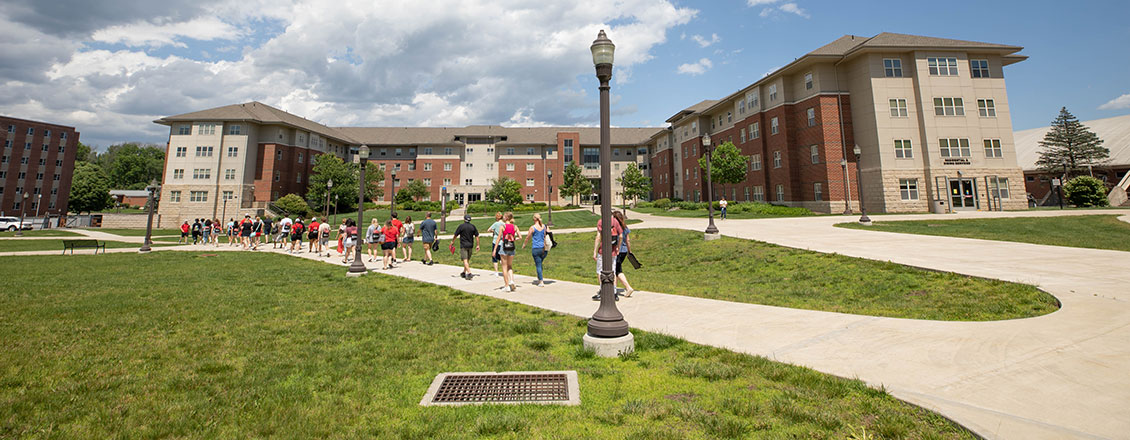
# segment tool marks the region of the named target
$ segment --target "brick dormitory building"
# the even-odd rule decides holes
[[[21,211],[30,217],[43,215],[56,216],[66,214],[74,167],[79,135],[75,128],[50,123],[0,116],[0,126],[6,127],[3,150],[0,154],[0,216],[19,216]],[[24,193],[28,196],[25,204]]]
[[[652,198],[704,199],[705,176],[696,161],[703,153],[702,134],[710,134],[716,145],[729,140],[751,158],[744,183],[715,186],[727,199],[801,206],[820,212],[857,211],[860,186],[865,206],[871,212],[910,212],[937,209],[1025,208],[1023,177],[1017,165],[1003,67],[1026,59],[1015,46],[888,33],[872,37],[844,36],[801,57],[761,79],[721,99],[708,99],[675,113],[664,128],[612,128],[612,176],[617,176],[633,161],[653,180]],[[305,194],[314,155],[334,154],[350,161],[361,144],[370,146],[370,159],[385,169],[387,201],[392,189],[413,180],[422,180],[437,201],[442,186],[460,203],[480,200],[494,178],[511,177],[520,183],[525,201],[546,201],[547,184],[558,188],[566,163],[577,162],[589,179],[599,177],[599,129],[572,127],[328,127],[255,101],[163,118],[155,122],[171,127],[160,213],[173,220],[217,215],[225,198],[231,211],[252,212],[289,193]],[[860,177],[853,149],[858,145]]]

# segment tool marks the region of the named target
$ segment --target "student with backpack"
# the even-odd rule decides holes
[[[516,288],[513,278],[513,259],[516,254],[516,243],[522,237],[513,221],[513,212],[507,212],[504,216],[504,223],[499,242],[499,253],[502,264],[502,271],[504,284],[503,289],[508,287],[512,293]]]
[[[539,213],[534,213],[533,218],[534,223],[529,229],[526,238],[523,242],[523,249],[527,243],[532,241],[532,246],[531,251],[536,270],[537,278],[533,284],[544,287],[543,270],[543,263],[548,254],[550,246],[547,239],[549,231],[549,227],[543,224]]]
[[[383,253],[383,268],[387,270],[393,268],[393,263],[395,263],[395,254],[398,243],[398,238],[400,234],[399,230],[395,225],[392,218],[386,222],[385,226],[380,233],[383,238],[381,246]]]

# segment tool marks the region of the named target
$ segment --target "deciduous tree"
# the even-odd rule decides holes
[[[637,164],[633,162],[629,164],[621,177],[616,179],[623,188],[623,196],[627,199],[637,200],[642,197],[648,197],[652,189],[652,183],[650,178],[643,175]]]
[[[69,210],[77,213],[97,211],[102,210],[112,202],[109,194],[110,188],[109,180],[104,171],[98,165],[86,162],[76,162],[68,205]]]
[[[520,204],[522,200],[520,183],[508,177],[500,177],[502,178],[492,180],[492,186],[485,195],[487,199],[493,202],[501,203],[508,206],[514,206]]]
[[[592,182],[583,176],[583,170],[574,162],[570,162],[563,171],[563,183],[558,189],[562,197],[573,198],[580,195],[592,193],[593,187]]]

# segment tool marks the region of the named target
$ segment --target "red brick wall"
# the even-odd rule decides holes
[[[678,176],[674,174],[673,155],[673,151],[669,149],[658,152],[650,158],[651,175],[653,188],[652,195],[653,200],[661,198],[669,198],[673,196],[674,180]],[[667,176],[665,180],[662,176]]]
[[[309,179],[313,166],[313,157],[322,153],[305,148],[269,143],[260,143],[258,147],[258,155],[255,169],[254,184],[254,201],[259,202],[272,201],[289,194],[295,194],[305,197]],[[296,182],[298,173],[302,173],[302,182]],[[298,153],[302,153],[302,162],[298,158]],[[276,154],[282,152],[281,158]],[[276,171],[279,175],[276,182]]]
[[[74,128],[41,122],[4,117],[0,117],[0,138],[6,141],[9,135],[7,129],[9,125],[14,126],[11,148],[0,149],[2,155],[8,156],[9,163],[0,165],[0,170],[6,171],[7,175],[0,183],[4,190],[0,200],[0,210],[7,215],[20,215],[19,211],[12,208],[18,196],[21,200],[23,191],[31,194],[27,202],[27,215],[36,215],[32,208],[35,201],[34,188],[40,188],[42,196],[39,210],[40,214],[47,213],[54,215],[66,213],[73,175],[75,157],[79,140],[79,134]],[[55,208],[50,208],[51,191],[56,173],[60,174]],[[21,161],[25,153],[26,142],[31,142],[27,166],[22,166]],[[60,133],[67,133],[63,154],[58,151],[61,142]],[[46,130],[51,130],[51,137],[47,139],[48,151],[42,152]],[[44,159],[42,182],[35,179],[40,171],[39,160]],[[34,127],[34,134],[28,137],[27,130]],[[24,179],[18,179],[22,169],[26,174]],[[62,166],[56,166],[56,160],[62,160]],[[21,193],[17,194],[16,187],[22,187]]]

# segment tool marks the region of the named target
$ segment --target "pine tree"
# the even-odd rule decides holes
[[[1109,159],[1109,149],[1102,146],[1103,142],[1097,135],[1084,125],[1064,107],[1057,118],[1052,123],[1051,128],[1040,143],[1041,149],[1036,165],[1041,169],[1051,172],[1063,172],[1066,164],[1067,179],[1073,174],[1081,174],[1087,167],[1101,164]]]

